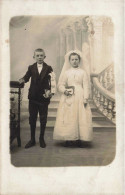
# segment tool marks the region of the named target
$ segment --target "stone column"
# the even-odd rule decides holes
[[[88,42],[88,27],[86,19],[89,17],[86,17],[82,19],[82,45],[84,42]]]
[[[57,82],[61,71],[62,63],[61,58],[60,60],[61,50],[62,49],[61,46],[62,46],[61,41],[61,37],[59,33],[56,35],[56,43],[55,41],[56,47],[55,46],[56,54],[56,63],[55,70],[56,76],[56,80]]]
[[[74,49],[77,49],[81,51],[82,49],[82,31],[81,26],[79,21],[75,21],[77,22],[74,22]]]
[[[60,36],[60,73],[64,64],[64,59],[66,52],[66,34],[64,29],[61,29]]]
[[[92,24],[89,17],[86,17],[82,19],[82,26],[83,24],[82,29],[83,31],[82,32],[83,36],[82,49],[83,56],[84,60],[83,58],[84,64],[84,68],[90,77],[90,73],[94,71],[92,70],[93,64],[93,44],[92,40],[93,42],[92,35],[93,37],[92,32]]]
[[[70,25],[68,25],[65,30],[66,36],[66,52],[67,52],[74,49],[74,38],[73,31]]]
[[[91,86],[90,75],[92,71],[93,73],[93,70],[91,70],[93,65],[93,45],[91,33],[92,33],[92,27],[90,19],[90,17],[86,17],[82,19],[82,39],[83,37],[82,42],[82,48],[83,60],[84,68],[86,72],[88,75],[90,90],[90,99],[92,96]]]
[[[95,72],[98,73],[102,71],[103,69],[103,57],[102,52],[103,54],[102,49],[102,18],[98,17],[100,18],[94,18],[93,16],[94,33],[95,31],[94,35],[93,44],[94,42],[93,46],[94,54],[93,60]]]
[[[88,34],[87,32],[88,36],[87,39],[88,37],[89,52],[89,58],[88,56],[89,60],[89,69],[90,71],[88,72],[92,73],[95,72],[94,61],[94,41],[93,37],[94,35],[94,31],[92,19],[91,17],[87,17],[85,18],[87,23],[88,29]]]
[[[110,18],[104,18],[103,25],[103,53],[104,67],[106,67],[110,65],[113,61],[113,39],[114,27],[112,22]]]

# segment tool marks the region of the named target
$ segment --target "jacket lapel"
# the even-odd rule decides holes
[[[40,74],[40,82],[42,82],[42,81],[45,76],[48,69],[47,65],[43,62],[43,68]]]
[[[35,78],[39,77],[38,68],[37,67],[37,63],[35,63],[34,66],[34,70]]]

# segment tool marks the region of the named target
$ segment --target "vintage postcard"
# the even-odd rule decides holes
[[[123,176],[124,167],[123,164],[123,114],[124,116],[123,101],[124,86],[123,79],[123,1],[111,1],[89,2],[80,0],[78,1],[57,1],[50,2],[48,1],[23,1],[18,3],[14,1],[2,1],[0,7],[2,15],[1,24],[2,28],[1,61],[1,140],[1,194],[10,195],[40,194],[65,195],[84,195],[88,194],[95,195],[112,195],[116,194],[121,195],[124,193],[123,188],[124,183]],[[20,10],[21,5],[25,6]]]

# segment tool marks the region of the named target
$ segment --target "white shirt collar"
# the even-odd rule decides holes
[[[43,67],[43,62],[42,64],[38,64],[37,62],[37,67]]]

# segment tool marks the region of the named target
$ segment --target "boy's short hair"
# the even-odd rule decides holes
[[[35,57],[35,52],[43,52],[44,54],[45,55],[45,51],[41,48],[37,48],[36,50],[35,48],[34,55]],[[47,56],[45,56],[45,57],[46,57]]]

